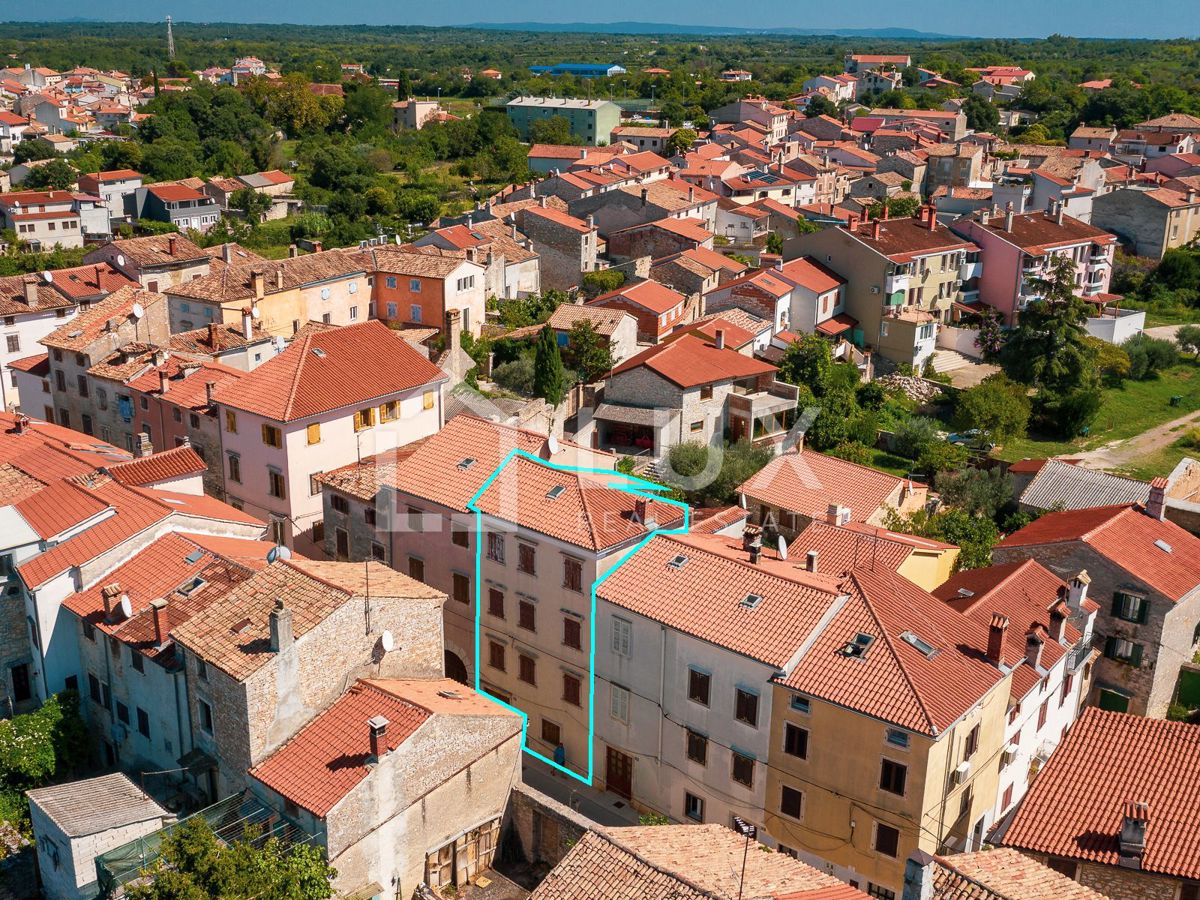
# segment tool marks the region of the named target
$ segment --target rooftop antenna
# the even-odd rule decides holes
[[[167,52],[169,60],[175,60],[175,47],[173,35],[172,19],[169,14],[166,18],[167,30]]]

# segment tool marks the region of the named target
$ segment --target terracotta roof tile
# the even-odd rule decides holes
[[[125,462],[108,466],[108,472],[113,478],[126,485],[149,485],[191,475],[199,474],[207,470],[206,462],[188,445],[177,447]]]
[[[592,305],[602,305],[616,298],[620,298],[660,315],[670,312],[685,301],[684,296],[652,280],[646,280],[601,295],[588,302]]]
[[[680,387],[693,387],[723,381],[728,381],[772,375],[778,371],[776,367],[728,348],[718,349],[715,344],[693,333],[687,333],[682,336],[644,350],[614,368],[612,374],[616,375],[643,366]]]
[[[72,319],[40,340],[42,344],[49,347],[71,351],[84,350],[103,333],[112,319],[130,319],[134,313],[134,305],[140,305],[144,311],[152,306],[167,303],[165,295],[144,290],[139,286],[132,284],[118,289],[99,301],[82,310]]]
[[[932,864],[933,891],[931,900],[1107,900],[1105,896],[1015,850],[1006,847],[935,858]]]
[[[1140,871],[1196,880],[1200,879],[1200,726],[1087,708],[1030,787],[1002,841],[1010,847],[1116,866],[1119,858],[1118,840],[1125,804],[1132,801],[1148,804],[1148,819]]]
[[[865,522],[888,504],[889,498],[906,483],[904,479],[864,466],[812,451],[782,453],[738,488],[740,492],[758,501],[809,517],[823,517],[832,503],[848,507],[852,521]]]
[[[598,334],[610,338],[617,328],[626,318],[633,319],[632,314],[618,309],[609,309],[567,303],[560,305],[546,322],[551,328],[568,331],[578,322],[589,322]]]
[[[71,480],[52,480],[40,490],[13,503],[15,509],[43,540],[48,540],[101,514],[108,509],[108,505]]]
[[[114,240],[109,245],[143,269],[157,266],[172,265],[182,262],[203,262],[206,258],[205,253],[184,235],[153,235],[144,237]],[[174,255],[169,251],[172,244],[175,250]]]

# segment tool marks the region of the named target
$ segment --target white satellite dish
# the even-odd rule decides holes
[[[116,261],[118,266],[125,266],[125,258],[123,254],[117,254]]]
[[[275,545],[266,555],[266,562],[273,563],[277,560],[286,560],[291,558],[292,554],[290,550],[285,545]]]
[[[135,319],[140,320],[145,315],[145,311],[140,303],[135,302],[131,308],[131,314]]]
[[[783,536],[779,536],[778,541],[778,551],[781,560],[787,560],[787,553],[788,549],[786,540]]]
[[[45,282],[49,284],[53,283],[54,277],[53,272],[48,270],[44,270],[41,274]]]
[[[393,635],[390,630],[384,630],[380,639],[382,648],[385,653],[393,650],[395,645]]]
[[[556,437],[552,433],[548,438],[548,448],[551,455],[555,455],[559,452],[560,446]]]
[[[261,313],[257,305],[253,305],[251,309],[251,315],[253,319],[258,319],[261,317]]]
[[[127,619],[132,616],[132,606],[130,598],[127,594],[123,594],[120,599],[119,603],[119,607],[123,618]]]

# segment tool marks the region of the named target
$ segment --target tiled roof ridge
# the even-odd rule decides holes
[[[860,580],[858,572],[851,572],[849,579],[854,585],[868,612],[880,629],[880,636],[892,656],[922,715],[931,734],[937,735],[939,730],[924,698],[910,675],[889,635],[887,628],[876,611],[867,591]],[[940,637],[945,641],[945,636],[940,634],[940,629],[938,629]]]
[[[306,570],[300,566],[295,564],[291,559],[280,559],[276,561],[281,563],[287,568],[297,573],[303,577],[314,581],[331,590],[344,595],[346,600],[352,599],[355,595],[354,591],[349,591],[345,587],[334,583],[326,578]],[[364,564],[369,566],[369,561]]]
[[[1019,561],[1008,574],[985,590],[970,599],[967,609],[973,609],[976,605],[1007,586],[1020,574],[1026,571],[1038,562],[1031,557]],[[1022,592],[1029,596],[1022,587]],[[1035,602],[1030,598],[1031,602]]]
[[[616,836],[613,829],[603,828],[591,829],[597,837],[607,842],[621,852],[633,857],[639,864],[643,865],[664,877],[678,882],[692,890],[696,891],[701,897],[714,897],[718,896],[711,891],[699,885],[677,871],[673,871],[647,859],[633,848],[623,843]],[[705,829],[711,826],[700,825],[695,827]]]
[[[1109,527],[1119,519],[1123,518],[1127,513],[1141,509],[1139,504],[1118,504],[1111,507],[1116,511],[1102,521],[1098,523],[1086,532],[1080,535],[1078,539],[1085,542],[1098,535]]]
[[[770,579],[782,586],[798,586],[836,596],[840,588],[832,576],[816,575],[809,573],[798,565],[793,567],[794,575],[785,576],[769,569],[757,566],[746,559],[741,559],[710,549],[705,545],[707,539],[721,537],[717,535],[688,532],[688,534],[670,533],[659,533],[656,538],[667,540],[693,551],[697,550],[721,561],[750,569],[759,577]],[[695,543],[686,539],[696,537]]]

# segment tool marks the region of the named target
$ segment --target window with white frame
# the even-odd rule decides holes
[[[631,656],[631,641],[632,625],[630,621],[615,617],[612,622],[611,649],[618,655],[627,657]]]

